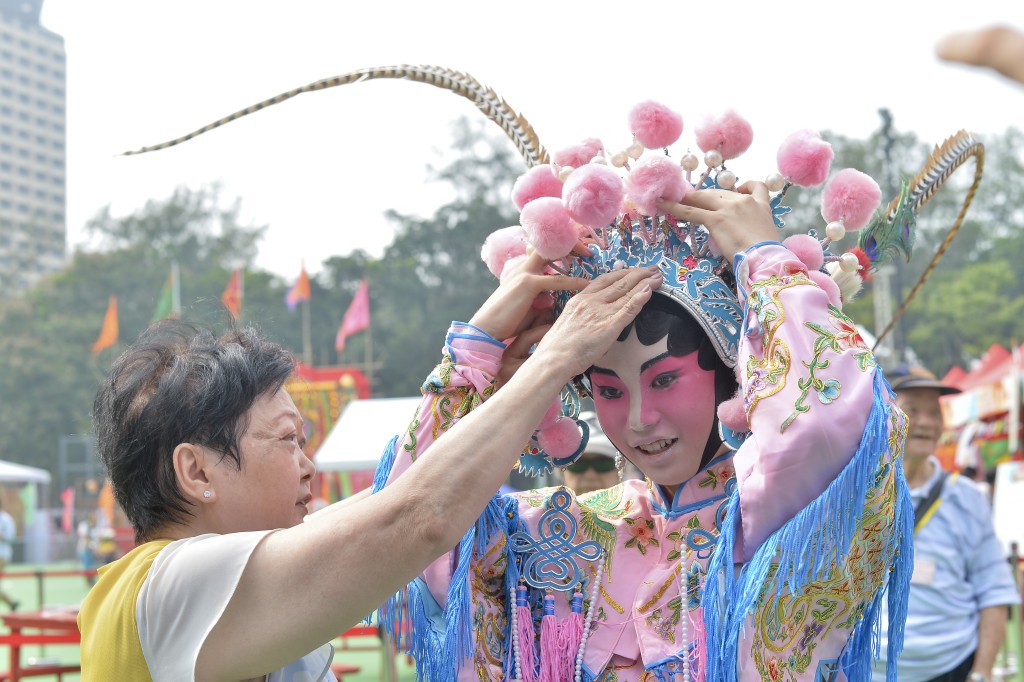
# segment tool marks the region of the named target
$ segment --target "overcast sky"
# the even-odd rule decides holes
[[[427,215],[448,195],[427,181],[425,168],[449,142],[448,122],[464,115],[477,116],[470,102],[423,84],[381,80],[307,94],[245,118],[176,148],[137,157],[120,157],[118,153],[181,135],[243,107],[308,82],[366,67],[407,63],[440,65],[471,73],[528,118],[549,151],[594,135],[615,150],[630,143],[625,115],[638,100],[659,99],[684,115],[683,148],[703,116],[732,108],[750,120],[755,130],[754,147],[732,166],[741,177],[762,178],[774,169],[776,145],[789,133],[800,128],[826,129],[861,138],[880,126],[879,107],[892,110],[895,127],[936,143],[964,127],[983,136],[1022,123],[1024,90],[997,76],[937,61],[933,45],[948,32],[998,23],[1021,27],[1020,4],[997,0],[911,2],[864,0],[855,3],[805,2],[601,2],[394,2],[223,0],[44,0],[43,24],[65,38],[68,61],[68,239],[72,247],[84,240],[82,225],[105,205],[124,216],[151,199],[165,200],[179,184],[197,188],[219,180],[225,200],[240,198],[245,221],[271,225],[256,264],[292,280],[303,260],[312,274],[324,258],[360,247],[377,254],[392,237],[384,210]]]

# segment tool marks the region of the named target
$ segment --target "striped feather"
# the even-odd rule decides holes
[[[165,149],[185,142],[231,122],[304,93],[370,80],[383,79],[396,79],[416,81],[444,89],[461,96],[473,102],[482,113],[501,127],[516,146],[529,167],[548,162],[548,155],[532,127],[524,117],[516,112],[490,88],[484,86],[468,74],[433,65],[402,65],[367,68],[324,79],[284,92],[240,110],[175,139],[123,153],[123,155],[134,155]]]
[[[967,132],[962,130],[936,146],[920,172],[914,179],[908,192],[894,199],[887,209],[887,215],[894,216],[899,213],[900,201],[903,197],[911,215],[916,215],[945,183],[951,175],[971,157],[975,158],[975,176],[953,224],[928,265],[883,331],[877,337],[874,349],[891,330],[900,318],[946,252],[965,218],[968,208],[972,202],[982,177],[984,164],[984,145]]]

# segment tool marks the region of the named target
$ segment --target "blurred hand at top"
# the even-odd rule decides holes
[[[954,33],[943,38],[936,47],[937,56],[946,61],[963,63],[969,65],[987,67],[1019,83],[1024,85],[1024,33],[1006,26],[997,25],[977,30]]]

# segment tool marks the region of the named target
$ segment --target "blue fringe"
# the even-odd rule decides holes
[[[395,448],[399,437],[396,434],[391,440],[383,452],[375,472],[372,487],[372,493],[375,494],[384,488],[393,468],[395,457]]]
[[[913,508],[901,461],[896,461],[893,465],[897,471],[897,494],[894,539],[897,544],[893,570],[889,578],[887,600],[889,623],[887,633],[887,682],[897,682],[897,662],[904,645],[905,625],[908,613],[909,594],[914,564],[913,542],[915,521]]]
[[[469,572],[473,552],[484,552],[490,538],[519,529],[518,503],[514,498],[495,495],[475,524],[463,537],[454,553],[455,562],[443,612],[439,608],[422,580],[415,581],[382,604],[376,613],[380,626],[393,634],[399,650],[412,656],[416,662],[417,680],[423,682],[449,682],[455,679],[463,662],[473,657],[472,618]],[[506,588],[517,583],[519,578],[518,568],[506,547],[508,562],[505,577]],[[506,638],[504,658],[509,661],[508,643],[511,638]],[[380,476],[384,465],[383,461],[376,474]]]
[[[773,564],[778,564],[776,598],[786,589],[798,595],[817,577],[825,574],[834,562],[843,563],[862,515],[867,492],[877,468],[880,454],[888,449],[889,410],[886,398],[891,392],[880,370],[874,370],[874,400],[863,437],[852,459],[825,492],[769,537],[736,577],[733,567],[734,549],[739,529],[740,506],[738,493],[730,500],[715,552],[709,564],[704,599],[708,680],[736,680],[740,636],[748,614],[753,612]],[[912,569],[912,511],[900,460],[895,458],[896,501],[895,524],[886,549],[898,551],[889,580],[890,625],[889,680],[895,680],[895,655],[903,646],[902,622],[905,616],[910,573]],[[879,590],[853,632],[841,664],[850,682],[869,680],[872,654],[877,655],[880,635],[879,608],[884,591]]]

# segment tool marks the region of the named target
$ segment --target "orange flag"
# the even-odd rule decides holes
[[[243,298],[242,273],[241,269],[236,269],[232,274],[226,287],[221,297],[222,302],[236,320],[240,318]]]
[[[114,345],[117,341],[119,334],[117,307],[117,299],[116,295],[110,295],[109,302],[102,328],[96,341],[91,348],[94,355],[109,347]]]

